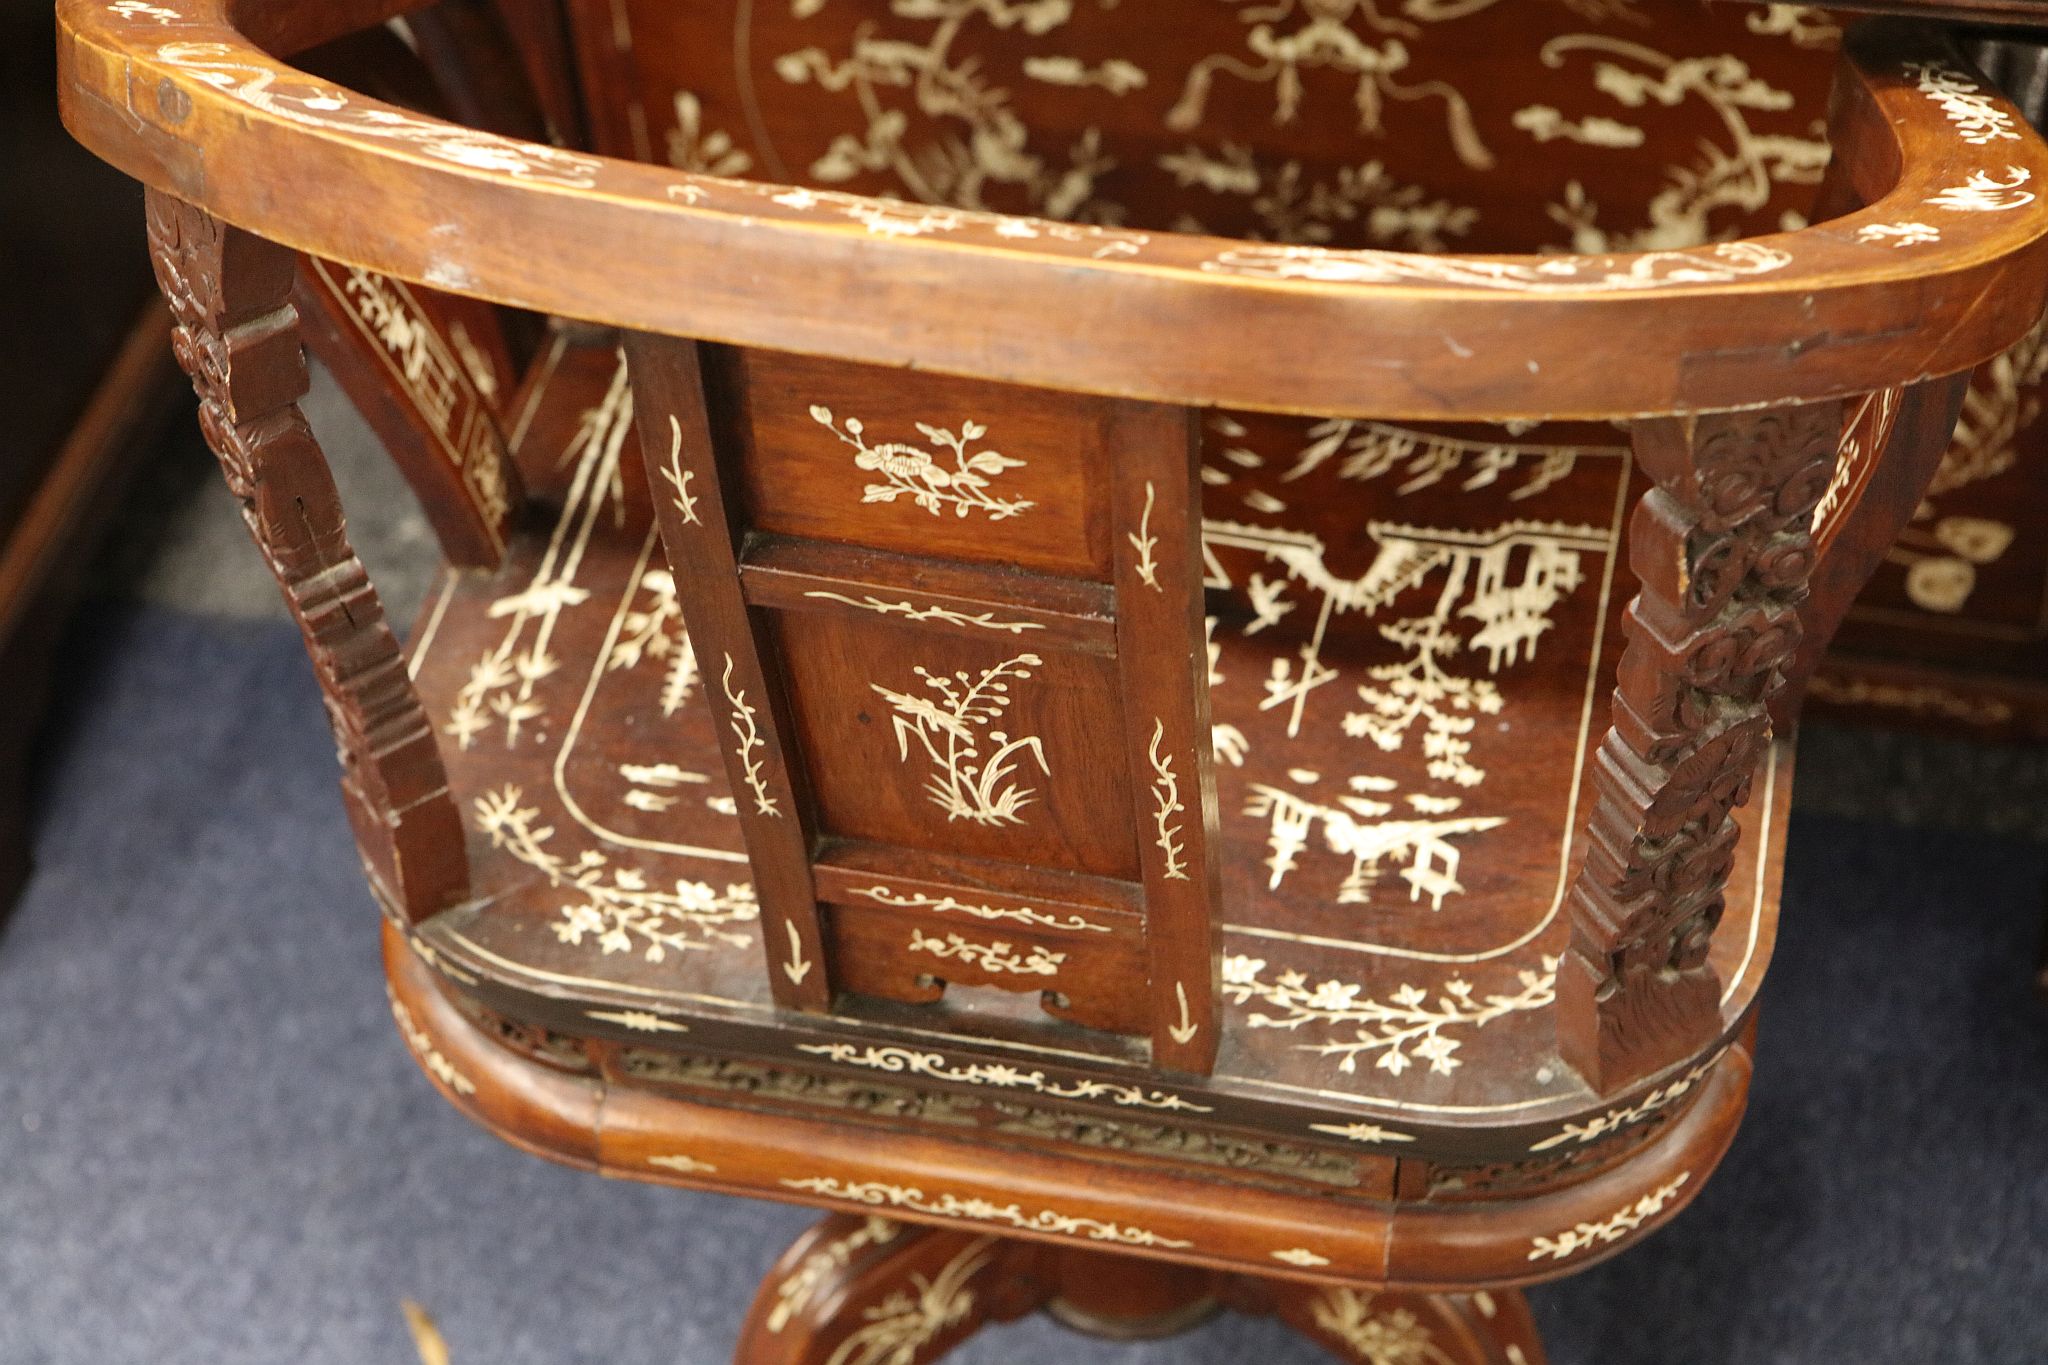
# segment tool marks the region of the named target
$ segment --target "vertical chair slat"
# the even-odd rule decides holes
[[[797,769],[788,761],[786,710],[764,667],[762,641],[740,590],[736,537],[738,525],[720,469],[705,399],[701,348],[693,341],[635,334],[625,344],[660,535],[686,607],[690,635],[719,721],[721,751],[755,874],[770,984],[778,1004],[816,1012],[829,1007],[831,991],[811,874],[812,820],[807,799],[796,787]]]
[[[1118,462],[1112,496],[1119,535],[1116,548],[1117,653],[1123,698],[1126,761],[1138,780],[1132,783],[1133,820],[1140,834],[1155,1063],[1201,1073],[1212,1067],[1218,1041],[1214,981],[1221,953],[1217,811],[1203,618],[1198,425],[1190,409],[1124,403],[1119,410]]]

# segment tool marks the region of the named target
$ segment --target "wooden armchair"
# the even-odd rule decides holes
[[[648,28],[606,60],[697,53],[703,85],[670,98],[678,170],[502,138],[382,105],[277,59],[414,9],[409,0],[65,0],[65,117],[81,140],[149,185],[150,240],[209,437],[300,622],[327,696],[403,1036],[452,1103],[525,1149],[607,1173],[812,1204],[833,1212],[769,1274],[740,1345],[743,1361],[912,1362],[1038,1306],[1092,1331],[1165,1333],[1218,1305],[1277,1314],[1350,1360],[1538,1361],[1519,1286],[1592,1264],[1663,1223],[1696,1194],[1733,1135],[1748,1084],[1748,1025],[1773,938],[1798,678],[1916,501],[1949,432],[1967,370],[2031,328],[2048,294],[2047,148],[1928,31],[1872,25],[1845,47],[1829,131],[1835,157],[1816,226],[1713,245],[1547,257],[1429,254],[1179,232],[1171,182],[1228,187],[1232,152],[1132,180],[1117,223],[991,115],[984,137],[912,150],[883,80],[797,42],[817,4],[773,16],[789,87],[882,100],[857,136],[800,117],[763,133],[812,183],[767,182],[711,116],[752,67],[705,58],[698,7],[626,6]],[[432,453],[457,561],[402,654],[348,545],[333,488],[305,424],[293,253],[562,318],[510,408],[509,442]],[[1300,73],[1199,56],[1227,9],[1190,11],[1186,72],[1116,125],[1076,134],[1073,165],[1132,164],[1259,85],[1301,94]],[[1059,90],[1142,86],[1113,45],[1131,11],[985,6],[986,44]],[[1630,448],[1458,436],[1472,421],[1624,424]],[[1253,43],[1282,66],[1393,38],[1370,4],[1351,27]],[[1058,112],[929,66],[910,73],[950,110]],[[950,177],[951,203],[910,203],[834,188],[884,173]],[[587,110],[600,147],[652,137],[627,107]],[[1442,93],[1358,77],[1350,113]],[[1244,136],[1341,157],[1286,117]],[[865,43],[880,7],[827,12]],[[585,89],[602,88],[584,14]],[[1453,151],[1481,144],[1448,113]]]

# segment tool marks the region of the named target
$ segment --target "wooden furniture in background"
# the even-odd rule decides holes
[[[420,1063],[465,1112],[530,1150],[611,1173],[810,1203],[835,1211],[762,1288],[743,1359],[929,1359],[984,1322],[1042,1306],[1095,1331],[1165,1332],[1218,1305],[1273,1312],[1361,1361],[1393,1341],[1442,1358],[1532,1363],[1541,1357],[1515,1287],[1604,1257],[1688,1202],[1731,1139],[1748,1081],[1748,1021],[1770,951],[1795,690],[1945,447],[1969,367],[2013,344],[2048,295],[2048,147],[1923,30],[1875,25],[1849,43],[1830,126],[1838,217],[1732,243],[1490,258],[1381,250],[1474,234],[1519,178],[1483,178],[1473,214],[1389,190],[1300,121],[1298,70],[1253,119],[1231,100],[1269,82],[1209,45],[1246,40],[1235,10],[1193,11],[1166,54],[1185,82],[1114,56],[1157,36],[1127,11],[1048,13],[1034,27],[942,21],[937,69],[940,114],[858,108],[852,132],[815,102],[892,87],[828,49],[869,35],[853,5],[778,17],[767,64],[787,98],[746,147],[719,129],[759,72],[718,33],[735,15],[647,4],[572,16],[598,140],[666,147],[681,171],[511,141],[378,104],[271,58],[419,6],[180,0],[61,8],[72,130],[150,187],[150,225],[181,356],[202,395],[202,422],[284,588],[323,682],[344,763],[344,794],[380,902],[395,1015]],[[407,661],[352,554],[296,399],[304,389],[292,252],[578,321],[558,327],[509,411],[526,503],[490,563],[450,572]],[[1440,423],[1625,424],[1631,446],[1462,442]],[[1325,241],[1276,243],[1247,234],[1306,182]],[[1492,124],[1432,94],[1457,161],[1487,171]],[[939,79],[1019,69],[1058,98],[1002,100]],[[879,200],[864,175],[944,181],[953,203]],[[1531,113],[1524,121],[1573,143],[1614,143],[1617,125]],[[1150,89],[1075,135],[1050,110]],[[732,178],[772,145],[807,185]],[[1603,233],[1584,184],[1562,204],[1579,234]],[[1422,98],[1352,71],[1337,83],[1380,101]],[[1625,45],[1581,35],[1536,45],[1556,58]],[[985,116],[989,141],[956,142],[946,118]]]
[[[55,107],[54,20],[47,0],[12,0],[0,10],[0,124],[10,156],[0,166],[0,256],[20,265],[9,291],[9,324],[0,343],[7,407],[6,459],[0,461],[0,766],[0,921],[4,919],[29,871],[29,765],[46,709],[58,636],[82,591],[85,568],[108,529],[128,475],[171,424],[181,386],[165,351],[169,333],[160,307],[150,296],[146,255],[131,222],[136,198],[133,186],[85,153],[63,132]]]
[[[2010,350],[1979,368],[1965,401],[1956,435],[1911,521],[1850,613],[1809,693],[1816,714],[1863,724],[1908,726],[1996,742],[2048,740],[2048,487],[2048,321]],[[2034,33],[2020,32],[1973,44],[1971,51],[2039,128],[2048,112],[2048,53]]]

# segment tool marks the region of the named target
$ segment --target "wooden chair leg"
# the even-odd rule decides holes
[[[1196,1325],[1221,1308],[1276,1317],[1351,1365],[1544,1365],[1545,1357],[1524,1297],[1516,1291],[1454,1295],[1401,1294],[1219,1274],[1130,1256],[1022,1242],[969,1231],[931,1228],[854,1215],[831,1215],[813,1227],[783,1255],[763,1283],[741,1332],[735,1365],[929,1365],[989,1322],[1009,1322],[1038,1309],[1088,1334],[1124,1340],[1170,1336]]]
[[[781,1257],[765,1279],[741,1331],[735,1365],[921,1365],[938,1359],[989,1321],[1009,1321],[1041,1305],[1049,1288],[1029,1270],[1035,1248],[989,1235],[899,1223],[879,1217],[831,1215],[812,1227]]]

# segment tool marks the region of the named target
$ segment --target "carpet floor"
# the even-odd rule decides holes
[[[0,1362],[10,1365],[411,1363],[419,1359],[399,1305],[416,1300],[438,1322],[455,1365],[725,1361],[758,1276],[812,1215],[793,1208],[602,1181],[521,1155],[469,1125],[432,1092],[397,1039],[382,997],[375,925],[336,796],[330,742],[294,630],[146,605],[103,604],[73,638],[42,798],[38,872],[0,947]],[[1676,1225],[1620,1259],[1533,1295],[1557,1365],[2048,1362],[2048,1016],[2028,988],[2045,860],[2041,846],[2001,836],[1887,826],[1807,813],[1794,817],[1781,949],[1766,991],[1759,1068],[1748,1121],[1722,1171]],[[1039,1320],[983,1336],[955,1358],[965,1362],[1308,1362],[1322,1357],[1270,1324],[1224,1319],[1174,1341],[1129,1347],[1083,1340]]]

